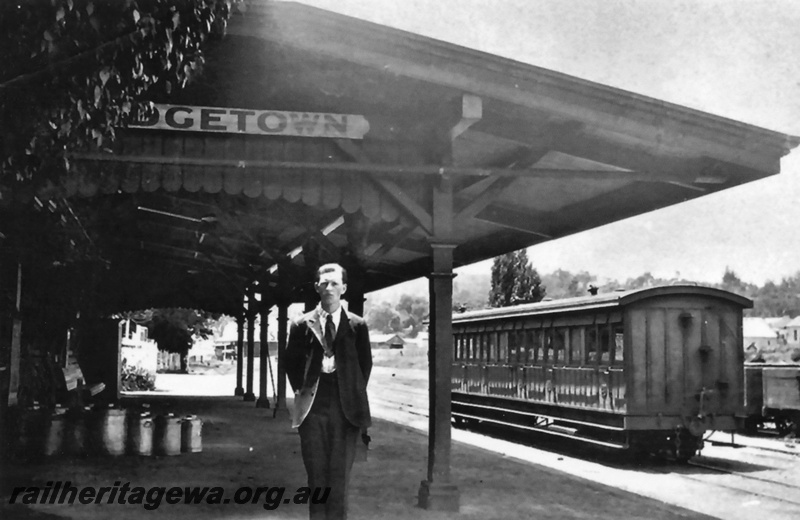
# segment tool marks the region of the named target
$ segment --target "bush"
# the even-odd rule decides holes
[[[135,366],[125,365],[122,370],[121,379],[121,391],[151,391],[155,390],[155,374],[141,367]]]

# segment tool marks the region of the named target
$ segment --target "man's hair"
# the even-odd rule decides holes
[[[315,279],[315,283],[319,282],[322,274],[339,271],[341,272],[342,282],[343,284],[347,284],[347,270],[340,265],[336,263],[328,263],[330,264],[325,264],[319,267],[316,273]]]

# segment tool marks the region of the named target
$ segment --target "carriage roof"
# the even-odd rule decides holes
[[[717,298],[739,305],[744,308],[752,308],[752,300],[731,292],[710,287],[683,284],[679,285],[662,286],[626,291],[618,291],[590,296],[585,296],[538,302],[507,307],[457,313],[453,315],[453,324],[490,319],[499,319],[533,315],[621,308],[637,301],[662,296],[703,296]]]

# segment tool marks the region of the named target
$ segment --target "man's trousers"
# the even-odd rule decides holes
[[[310,503],[310,519],[315,520],[345,520],[347,515],[347,491],[350,473],[354,460],[356,444],[361,429],[352,425],[345,417],[341,405],[336,372],[329,374],[321,373],[316,395],[311,409],[299,428],[303,461],[308,475],[308,484],[312,491],[312,495],[322,496],[325,487],[330,487],[330,492],[325,504]]]

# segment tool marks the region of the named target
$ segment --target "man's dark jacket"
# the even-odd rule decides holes
[[[368,328],[363,318],[346,312],[343,307],[334,343],[335,371],[338,383],[342,409],[346,418],[355,426],[365,429],[371,425],[371,418],[367,395],[367,385],[372,367],[372,359]],[[290,383],[295,392],[295,411],[293,421],[295,427],[300,425],[310,409],[317,389],[324,353],[323,343],[324,339],[323,326],[316,310],[304,315],[292,324],[285,356],[286,373]]]

